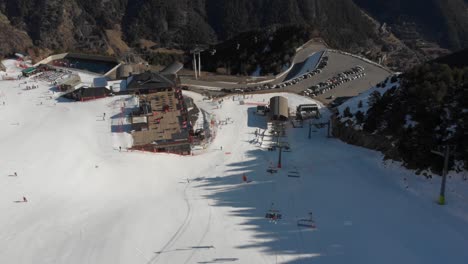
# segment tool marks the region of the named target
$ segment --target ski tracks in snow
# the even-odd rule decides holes
[[[182,223],[171,237],[161,249],[161,250],[157,252],[155,256],[146,263],[149,264],[157,264],[160,260],[160,255],[166,252],[170,252],[172,247],[174,247],[179,240],[184,234],[190,226],[193,218],[194,218],[195,206],[190,202],[195,194],[196,193],[189,194],[189,190],[191,183],[188,183],[184,189],[184,198],[187,208],[187,212],[183,222]],[[192,246],[192,251],[184,263],[189,263],[197,251],[196,249],[201,246],[210,230],[212,217],[212,207],[207,199],[206,203],[209,211],[208,216],[206,223],[206,226],[200,238],[195,246]],[[206,171],[200,175],[206,175],[207,171]]]
[[[206,236],[210,229],[212,216],[212,209],[210,204],[208,203],[209,210],[209,214],[207,224],[202,236],[196,246],[196,247],[200,247],[200,246],[203,242],[204,241]],[[189,262],[198,250],[194,250],[193,249],[190,255],[184,263],[185,264],[189,263]]]
[[[184,189],[184,199],[186,203],[187,207],[187,212],[183,222],[172,236],[166,243],[160,251],[155,254],[158,254],[154,256],[147,264],[153,264],[158,263],[159,259],[159,256],[163,253],[177,241],[183,234],[186,230],[189,225],[193,215],[193,213],[190,202],[187,195],[187,190],[189,186],[189,184],[188,183]]]

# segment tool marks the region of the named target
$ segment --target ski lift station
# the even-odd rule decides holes
[[[275,96],[270,99],[270,107],[269,116],[270,120],[275,121],[285,121],[289,119],[289,112],[288,99],[282,96]]]
[[[320,114],[318,105],[316,104],[302,104],[298,106],[297,105],[296,113],[297,117],[299,120],[303,120],[313,118],[320,118]]]

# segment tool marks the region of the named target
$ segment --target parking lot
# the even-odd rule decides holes
[[[209,90],[208,87],[216,85],[225,93],[263,93],[283,91],[296,93],[311,97],[320,101],[327,105],[337,98],[341,99],[343,98],[355,96],[362,92],[367,90],[392,74],[390,71],[351,55],[334,52],[326,50],[322,57],[315,72],[308,72],[292,78],[279,78],[269,83],[259,84],[245,85],[233,83],[206,82],[206,89],[202,86],[197,88],[201,90]],[[221,92],[209,91],[214,95],[219,95]],[[311,93],[311,89],[321,92]]]
[[[298,93],[302,94],[305,91],[310,88],[326,82],[335,77],[360,65],[363,69],[360,73],[364,75],[355,79],[351,79],[338,85],[331,89],[328,89],[314,98],[326,104],[328,104],[336,98],[355,96],[362,92],[367,90],[391,75],[391,72],[357,58],[348,55],[331,52],[326,52],[325,56],[329,57],[327,66],[323,68],[322,72],[311,77],[287,86],[279,88],[283,91]],[[354,73],[349,76],[359,76]]]
[[[321,82],[317,85],[312,86],[301,92],[303,96],[316,97],[327,92],[347,83],[351,81],[357,80],[357,79],[365,77],[366,73],[364,71],[364,67],[359,65],[346,71],[340,73],[331,78],[324,82]],[[312,73],[311,73],[306,76],[310,78]],[[335,96],[329,96],[331,100]]]

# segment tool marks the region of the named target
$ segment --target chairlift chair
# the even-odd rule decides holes
[[[277,169],[273,167],[269,167],[266,171],[271,174],[276,173],[279,171]]]
[[[298,170],[297,171],[297,167],[295,170],[289,171],[287,176],[289,177],[296,178],[300,178],[300,174]]]
[[[274,204],[272,202],[271,208],[269,209],[265,215],[265,218],[269,219],[271,221],[276,221],[282,219],[282,215],[281,215],[280,211],[273,208]]]
[[[266,213],[265,218],[267,218],[273,221],[279,220],[282,219],[282,215],[281,214],[278,210],[273,210],[271,209]]]
[[[297,221],[297,225],[301,227],[305,227],[315,229],[316,227],[316,225],[314,221],[312,216],[312,212],[309,212],[309,218],[305,218],[299,219]]]

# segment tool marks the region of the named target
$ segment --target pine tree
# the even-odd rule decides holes
[[[363,112],[359,111],[358,110],[355,114],[356,119],[357,123],[358,124],[362,124],[364,121],[365,116],[364,116]]]
[[[372,92],[369,98],[369,105],[372,107],[381,100],[381,94],[379,92],[375,91],[373,92]]]
[[[349,117],[349,118],[353,117],[353,114],[351,112],[349,107],[346,107],[343,114],[344,114],[344,117]]]

